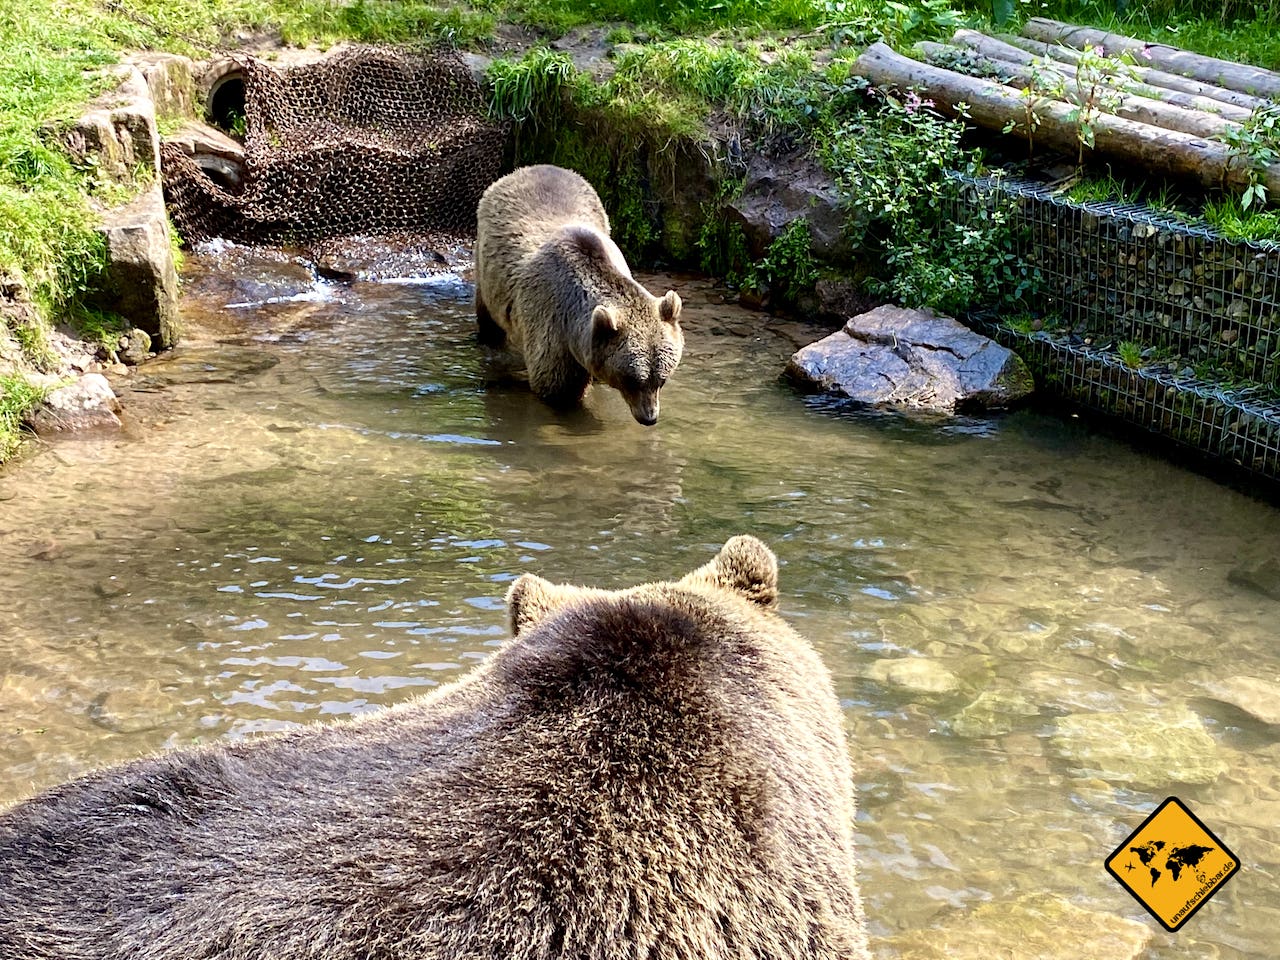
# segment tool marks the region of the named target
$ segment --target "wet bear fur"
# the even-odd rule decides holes
[[[622,253],[611,239],[608,219],[596,191],[577,173],[547,164],[520,168],[491,185],[479,200],[475,254],[476,312],[482,341],[506,347],[523,356],[533,391],[544,401],[561,408],[579,404],[593,380],[620,390],[637,422],[650,426],[658,421],[660,390],[679,363],[683,349],[679,296],[672,290],[657,299],[633,278]]]
[[[0,814],[0,957],[10,960],[547,960],[728,960],[732,958],[865,958],[867,944],[854,870],[852,782],[848,750],[832,682],[813,649],[776,615],[777,567],[773,553],[752,537],[736,537],[708,564],[679,580],[612,591],[558,585],[524,574],[507,594],[513,637],[473,672],[427,696],[359,718],[250,741],[180,751],[108,769],[38,795]]]

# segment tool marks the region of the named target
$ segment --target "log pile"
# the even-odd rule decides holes
[[[954,216],[963,218],[975,205],[1009,204],[1015,256],[1039,278],[1026,299],[1054,332],[1022,333],[1000,323],[991,334],[1018,351],[1052,391],[1276,481],[1280,477],[1280,247],[1236,242],[1131,206],[1059,203],[1050,188],[1022,180],[961,178]],[[1036,151],[1051,149],[1077,159],[1104,158],[1133,170],[1236,191],[1260,182],[1273,200],[1280,200],[1280,164],[1262,167],[1231,145],[1258,110],[1280,100],[1280,74],[1037,18],[1017,36],[992,37],[961,29],[946,44],[920,43],[914,60],[876,43],[860,56],[854,71],[881,86],[914,91],[942,113],[1020,138]],[[1122,341],[1139,344],[1147,361],[1134,370],[1116,355]],[[1092,144],[1082,146],[1079,105],[1086,100],[1103,108],[1088,115]]]
[[[872,44],[857,60],[853,71],[881,86],[913,90],[933,101],[938,112],[953,116],[964,110],[971,121],[987,129],[1022,137],[1033,147],[1045,147],[1082,159],[1093,156],[1123,162],[1156,175],[1197,182],[1206,188],[1242,192],[1254,181],[1266,187],[1268,196],[1280,198],[1280,164],[1258,166],[1227,142],[1258,109],[1280,97],[1280,73],[1042,18],[1033,18],[1024,25],[1021,36],[990,37],[959,29],[948,44],[920,44],[920,61],[899,54],[883,43]]]

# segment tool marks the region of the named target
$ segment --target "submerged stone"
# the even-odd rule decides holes
[[[949,721],[949,728],[959,736],[974,738],[1000,736],[1012,732],[1018,724],[1018,718],[1037,716],[1040,712],[1037,706],[1017,691],[983,691],[976,699],[965,707]]]
[[[1226,765],[1198,715],[1182,704],[1165,707],[1108,712],[1073,714],[1058,719],[1052,739],[1055,750],[1082,776],[1100,778],[1112,783],[1129,783],[1157,786],[1173,783],[1206,784],[1214,782],[1226,769]]]
[[[234,383],[247,380],[276,365],[280,359],[262,351],[228,344],[217,344],[204,347],[183,349],[152,361],[139,374],[134,383],[135,388],[150,388],[198,383]]]
[[[1052,893],[1027,895],[1011,902],[1003,899],[983,904],[938,927],[914,931],[888,940],[900,960],[987,960],[1004,957],[1024,957],[1039,960],[1133,960],[1143,954],[1152,938],[1152,930],[1145,924],[1106,913],[1081,908]]]
[[[950,412],[960,408],[1004,408],[1029,395],[1034,384],[1024,363],[1016,354],[948,317],[886,305],[850,319],[840,331],[801,349],[789,360],[788,373],[797,382],[817,390],[843,395],[864,403],[909,406]]]
[[[1266,724],[1280,725],[1280,684],[1258,678],[1246,676],[1235,676],[1222,681],[1208,682],[1202,685],[1211,698],[1233,706]]]
[[[959,677],[935,661],[924,657],[877,659],[864,672],[865,677],[884,685],[897,688],[908,693],[942,696],[957,692],[963,685]]]
[[[1231,583],[1257,593],[1274,600],[1280,600],[1280,557],[1270,557],[1250,566],[1241,566],[1229,572],[1227,579]]]

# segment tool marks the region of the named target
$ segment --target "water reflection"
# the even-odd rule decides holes
[[[1280,929],[1272,879],[1280,866],[1280,748],[1275,727],[1211,695],[1212,684],[1237,676],[1280,679],[1273,627],[1280,604],[1254,574],[1280,551],[1278,512],[1075,425],[1025,412],[986,420],[935,420],[869,413],[791,393],[776,373],[804,330],[724,305],[710,286],[680,279],[689,344],[655,429],[639,429],[616,394],[599,390],[578,414],[553,414],[474,343],[467,287],[455,278],[409,283],[323,283],[288,258],[226,251],[188,284],[189,343],[137,375],[127,434],[50,446],[0,482],[0,729],[0,803],[102,763],[199,740],[243,736],[376,708],[448,681],[484,657],[506,634],[502,595],[520,571],[613,587],[683,573],[706,560],[730,534],[749,531],[769,540],[783,561],[783,611],[820,649],[836,677],[858,754],[864,886],[881,956],[929,955],[919,944],[964,935],[974,956],[994,953],[1039,910],[1094,944],[1115,917],[1147,923],[1141,910],[1101,870],[1104,857],[1168,793],[1178,793],[1246,861],[1243,871],[1176,937],[1156,932],[1150,957],[1271,957]],[[1110,782],[1090,772],[1069,718],[1111,714],[1181,717],[1191,712],[1225,771],[1206,782],[1180,783],[1194,765],[1158,753],[1161,730],[1130,736],[1165,764],[1142,782]],[[1017,903],[1030,894],[1064,898],[1074,911]]]

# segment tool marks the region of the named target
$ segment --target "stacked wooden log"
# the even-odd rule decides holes
[[[1280,100],[1280,73],[1044,18],[1033,18],[1024,25],[1021,36],[990,37],[968,30],[958,30],[949,44],[919,44],[920,61],[903,56],[882,43],[871,45],[856,62],[853,71],[882,86],[915,90],[946,115],[964,114],[981,127],[1014,135],[1063,153],[1127,161],[1154,174],[1196,181],[1207,187],[1242,191],[1255,181],[1266,187],[1269,196],[1280,199],[1280,164],[1259,165],[1228,143],[1254,111]],[[1100,75],[1106,96],[1091,96],[1099,82],[1099,58],[1124,56],[1124,64]],[[1099,109],[1087,117],[1089,137],[1083,136],[1079,104],[1088,102]]]

